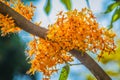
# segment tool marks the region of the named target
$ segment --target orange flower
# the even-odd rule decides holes
[[[34,14],[35,7],[31,4],[29,5],[31,6],[25,5],[23,4],[25,3],[23,3],[19,0],[17,2],[13,4],[15,6],[12,8],[20,14],[23,15],[26,19],[31,20]]]
[[[16,32],[20,31],[20,28],[16,27],[13,19],[11,18],[13,17],[8,17],[8,15],[4,16],[5,15],[0,14],[0,23],[1,29],[2,33],[1,31],[2,34],[0,35],[4,36],[9,33],[12,32]]]
[[[112,39],[116,36],[115,35],[113,32],[109,31],[104,28],[100,28],[98,27],[99,25],[96,21],[91,11],[85,8],[80,11],[80,12],[76,10],[70,11],[65,13],[65,14],[61,12],[59,13],[57,21],[53,24],[49,26],[49,30],[46,39],[37,38],[35,43],[33,39],[30,45],[29,55],[32,59],[33,61],[35,60],[36,62],[31,62],[32,66],[31,69],[32,67],[33,72],[36,71],[41,71],[45,77],[45,78],[42,79],[49,79],[50,76],[55,72],[57,72],[57,69],[54,67],[58,64],[62,64],[64,63],[73,61],[73,57],[68,53],[67,52],[73,49],[75,49],[79,50],[83,52],[90,51],[94,53],[101,52],[99,51],[104,52],[104,51],[109,53],[110,51],[114,51],[115,47],[114,40]],[[33,50],[37,53],[33,54],[32,55],[34,55],[34,59],[33,57],[30,52]],[[98,55],[99,58],[103,57],[101,56],[103,55]],[[35,44],[36,44],[36,48],[32,45]]]
[[[0,0],[1,1],[10,7],[10,4],[13,4],[12,8],[20,14],[24,16],[27,20],[31,20],[34,14],[35,7],[31,4],[30,6],[26,5],[25,5],[19,0],[15,0],[17,1],[10,0],[10,2],[4,0]],[[15,24],[13,19],[12,18],[12,17],[7,16],[9,15],[3,16],[5,15],[0,14],[0,25],[2,33],[2,36],[6,36],[4,35],[11,33],[15,33],[21,30],[19,29],[21,28],[18,28]]]

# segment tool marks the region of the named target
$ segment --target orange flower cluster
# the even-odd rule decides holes
[[[24,16],[27,20],[31,20],[34,14],[34,13],[35,8],[32,4],[31,2],[30,6],[25,6],[20,0],[16,0],[14,3],[14,0],[12,0],[9,2],[8,2],[4,0],[0,0],[1,1],[10,7],[10,5],[11,3],[13,7],[12,8],[20,14]],[[16,27],[16,26],[13,19],[11,19],[13,18],[8,16],[10,15],[3,16],[5,15],[0,14],[0,25],[1,29],[0,27],[1,31],[3,37],[4,36],[7,34],[13,32],[11,33],[16,32],[20,31],[20,28]]]
[[[32,60],[29,62],[32,64],[31,67],[31,69],[27,72],[30,73],[34,74],[35,71],[39,71],[42,72],[45,77],[44,76],[43,80],[49,80],[50,75],[53,73],[58,71],[58,70],[55,66],[58,64],[62,64],[66,62],[64,61],[69,61],[69,62],[73,61],[72,57],[71,55],[66,53],[66,51],[61,49],[61,46],[59,46],[59,43],[53,42],[39,38],[37,39],[35,39],[29,43],[29,46],[30,50],[28,51],[29,55],[30,58],[31,56]],[[34,55],[34,59],[33,57]]]
[[[17,3],[12,4],[15,6],[12,8],[20,14],[24,16],[27,20],[31,20],[34,14],[35,9],[35,5],[34,7],[31,2],[30,6],[26,5],[23,4],[25,3],[23,3],[19,0],[17,2]]]
[[[102,52],[107,52],[109,53],[114,50],[116,46],[115,46],[113,38],[115,37],[115,34],[111,31],[106,30],[108,29],[103,28],[99,28],[99,24],[96,21],[94,16],[91,11],[85,8],[80,11],[75,10],[67,12],[64,15],[61,11],[59,15],[58,13],[58,18],[56,22],[53,24],[49,26],[49,30],[47,36],[47,37],[45,40],[40,38],[35,39],[29,43],[30,50],[28,52],[31,59],[30,63],[32,64],[31,68],[29,71],[29,73],[34,73],[34,71],[39,71],[43,73],[43,74],[48,77],[43,78],[43,80],[49,80],[50,75],[55,72],[57,72],[57,69],[54,67],[58,64],[62,64],[66,62],[70,62],[73,61],[72,56],[69,54],[67,52],[73,49],[79,50],[83,52],[92,51],[90,52],[96,53],[101,51]],[[100,58],[103,55],[99,55]]]
[[[79,12],[76,10],[70,11],[65,14],[62,14],[58,16],[58,18],[57,22],[49,27],[49,31],[47,37],[49,40],[54,42],[61,43],[60,46],[64,46],[62,48],[67,51],[69,51],[73,49],[75,49],[83,51],[83,52],[90,51],[94,53],[96,53],[98,51],[104,51],[109,52],[114,51],[115,47],[113,38],[115,37],[115,33],[111,32],[113,31],[108,31],[107,29],[103,28],[99,28],[99,24],[96,21],[94,16],[91,11],[85,8],[83,9],[81,9],[83,10]]]
[[[11,18],[13,17],[8,17],[8,15],[4,16],[5,15],[0,14],[0,24],[1,34],[2,32],[1,36],[5,36],[7,34],[11,32],[16,32],[20,31],[20,28],[16,27],[13,19]]]
[[[10,3],[8,1],[4,0],[0,0],[2,2],[9,6],[10,6]]]

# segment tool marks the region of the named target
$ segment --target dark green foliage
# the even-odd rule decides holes
[[[28,69],[29,69],[30,65],[29,66],[26,60],[26,57],[24,52],[25,50],[25,45],[23,44],[26,44],[22,42],[17,34],[10,34],[4,37],[1,37],[0,35],[0,80],[12,80],[14,75],[14,74],[18,73],[16,74],[22,74],[24,75]]]

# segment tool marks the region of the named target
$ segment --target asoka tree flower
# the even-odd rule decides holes
[[[1,29],[0,27],[2,35],[0,36],[5,36],[7,34],[11,32],[16,32],[20,31],[20,28],[16,27],[13,19],[11,18],[13,17],[8,17],[8,15],[4,16],[5,15],[0,14],[0,25]]]
[[[49,25],[49,29],[48,31],[47,38],[45,39],[38,38],[34,38],[32,42],[31,40],[29,43],[29,48],[28,53],[31,60],[30,62],[31,64],[31,69],[27,72],[34,74],[35,71],[39,71],[42,72],[45,77],[44,76],[43,80],[49,80],[50,77],[53,73],[58,71],[58,68],[57,70],[56,65],[66,63],[73,61],[73,57],[67,52],[73,49],[80,50],[78,51],[84,52],[88,52],[96,53],[100,52],[103,53],[110,54],[110,52],[114,52],[114,51],[116,47],[114,41],[115,33],[110,30],[105,29],[107,28],[100,27],[91,11],[85,8],[81,10],[83,11],[72,10],[65,13],[60,12],[60,13],[57,20],[54,24]],[[102,54],[98,55],[98,57],[101,58],[102,56]]]
[[[30,6],[26,5],[25,5],[19,0],[13,1],[15,0],[10,0],[10,2],[4,0],[0,0],[1,1],[10,7],[12,4],[12,8],[17,12],[26,18],[27,20],[31,20],[34,14],[35,7],[34,7],[31,2]],[[19,27],[18,28],[14,22],[14,20],[12,19],[13,18],[8,15],[4,16],[5,15],[0,14],[0,27],[2,28],[0,28],[2,32],[1,32],[3,37],[4,36],[7,34],[13,32],[11,33],[15,32],[13,33],[18,32],[21,30]]]
[[[59,70],[56,67],[56,65],[61,64],[68,63],[73,61],[73,56],[68,53],[70,50],[75,49],[80,51],[84,53],[85,52],[89,52],[87,51],[94,53],[100,53],[102,54],[98,54],[99,60],[103,55],[103,53],[108,54],[110,54],[110,52],[114,52],[114,51],[116,47],[114,41],[115,33],[112,32],[112,30],[107,30],[106,28],[100,27],[91,11],[85,8],[81,10],[83,11],[72,10],[65,13],[61,12],[58,14],[58,18],[56,22],[53,24],[49,25],[49,26],[46,39],[43,39],[36,37],[31,41],[29,43],[29,49],[27,52],[30,59],[31,67],[29,71],[27,73],[35,74],[33,73],[36,71],[42,72],[44,76],[43,79],[44,80],[49,80],[51,75]],[[3,36],[11,32],[16,32],[20,31],[20,27],[19,29],[15,24],[13,18],[8,16],[10,15],[3,16],[5,15],[0,14],[0,24],[2,35]],[[34,9],[35,7],[31,4],[30,6],[26,6],[18,0],[16,3],[12,4],[12,2],[5,2],[4,0],[0,0],[9,6],[11,5],[13,6],[12,8],[19,13],[24,16],[27,20],[31,20],[33,15]]]
[[[83,53],[89,52],[96,53],[101,53],[97,55],[99,59],[103,56],[103,53],[108,54],[109,54],[114,51],[116,47],[114,41],[115,33],[111,30],[107,30],[106,28],[102,27],[100,27],[91,11],[85,8],[81,10],[83,11],[72,10],[65,13],[61,12],[58,14],[58,18],[56,22],[55,23],[48,26],[48,30],[46,39],[39,38],[34,36],[34,38],[33,40],[29,42],[29,49],[27,52],[30,59],[31,67],[29,71],[27,73],[35,74],[33,73],[36,71],[42,72],[44,76],[43,79],[44,80],[49,80],[51,75],[59,70],[56,67],[56,65],[61,64],[68,63],[73,61],[73,56],[68,53],[70,50],[75,49],[80,51]],[[30,6],[26,6],[18,0],[16,3],[12,4],[14,2],[7,2],[3,0],[0,0],[9,6],[11,5],[13,6],[12,8],[19,13],[24,16],[27,20],[31,20],[32,18],[35,7],[31,4]],[[0,14],[0,24],[2,35],[3,36],[11,32],[16,32],[20,31],[20,27],[19,29],[15,24],[13,18],[8,16],[10,15],[3,16],[5,15]]]
[[[24,16],[27,20],[31,20],[34,14],[35,6],[33,6],[31,2],[30,6],[27,5],[23,5],[25,4],[23,3],[19,0],[17,1],[15,1],[17,2],[13,4],[13,9],[20,14]]]

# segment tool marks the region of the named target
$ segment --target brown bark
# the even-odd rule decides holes
[[[22,29],[30,33],[39,37],[44,38],[46,37],[47,29],[37,26],[26,19],[18,13],[9,7],[4,4],[5,3],[0,2],[0,13],[4,14],[2,15],[7,15],[7,14],[12,17],[15,21],[16,25],[20,27]],[[70,53],[74,56],[86,67],[87,67],[96,78],[98,80],[111,80],[111,79],[104,71],[87,53],[86,52],[83,56],[82,53],[76,50],[71,50]]]
[[[85,67],[86,66],[96,78],[98,80],[112,80],[110,78],[103,70],[90,56],[86,53],[82,55],[83,54],[79,51],[75,50],[71,50],[70,53],[80,61],[81,61],[82,65],[83,63]]]

